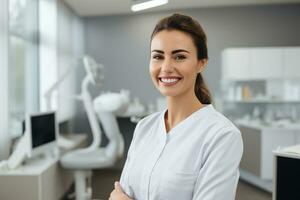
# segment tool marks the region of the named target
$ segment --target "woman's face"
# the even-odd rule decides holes
[[[198,60],[197,55],[197,51],[196,47],[193,42],[192,38],[187,34],[183,32],[175,30],[164,30],[157,33],[153,38],[151,42],[151,52],[150,65],[149,69],[152,80],[156,88],[165,96],[171,96],[171,97],[194,94],[194,87],[196,79],[197,73],[202,71],[204,67],[206,60]]]

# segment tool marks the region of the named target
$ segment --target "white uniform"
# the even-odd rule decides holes
[[[212,105],[208,105],[193,113],[170,130],[167,135],[164,120],[164,115],[166,111],[155,113],[143,119],[137,124],[124,168],[121,177],[120,183],[125,193],[130,197],[136,200],[234,200],[239,174],[238,167],[242,156],[243,146],[240,131],[225,117],[214,109]]]

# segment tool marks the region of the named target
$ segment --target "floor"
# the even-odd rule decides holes
[[[238,185],[236,197],[236,200],[272,200],[272,197],[271,193],[266,192],[251,185],[243,181],[240,181]]]
[[[111,191],[113,190],[113,184],[115,180],[119,180],[120,172],[120,170],[99,170],[94,172],[94,177],[92,181],[93,193],[93,199],[102,200],[107,200]],[[236,197],[236,200],[272,200],[272,195],[269,193],[259,189],[245,182],[241,181],[240,181],[238,185]]]

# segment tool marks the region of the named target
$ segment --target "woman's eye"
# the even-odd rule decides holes
[[[160,60],[164,58],[163,57],[162,55],[153,55],[152,58],[156,60]]]
[[[175,58],[175,60],[184,60],[186,57],[187,56],[181,55],[176,55]]]

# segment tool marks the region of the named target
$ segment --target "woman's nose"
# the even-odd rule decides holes
[[[162,64],[161,70],[167,72],[173,71],[174,67],[172,62],[171,59],[167,58],[165,58]]]

